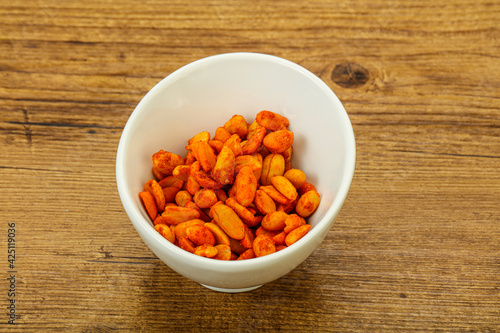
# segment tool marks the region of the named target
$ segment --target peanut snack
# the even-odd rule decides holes
[[[147,181],[139,195],[141,201],[157,232],[172,243],[189,252],[205,257],[220,260],[246,260],[271,254],[292,245],[308,233],[311,228],[306,219],[317,210],[321,198],[314,185],[308,182],[304,172],[291,166],[294,135],[289,129],[289,119],[274,112],[265,110],[257,113],[255,120],[249,124],[242,115],[235,115],[215,130],[213,138],[207,130],[196,134],[187,141],[185,158],[173,153],[161,150],[152,155],[152,170],[154,178]]]

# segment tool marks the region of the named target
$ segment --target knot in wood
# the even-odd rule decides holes
[[[337,84],[342,87],[347,88],[355,88],[365,85],[369,78],[369,73],[367,69],[358,64],[354,63],[343,63],[337,65],[333,70],[331,76],[332,80]]]

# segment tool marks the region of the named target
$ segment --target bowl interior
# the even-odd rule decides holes
[[[138,194],[147,180],[153,177],[151,155],[161,149],[185,156],[187,140],[201,131],[208,131],[213,135],[217,127],[221,126],[236,113],[242,115],[251,123],[259,111],[268,110],[284,115],[290,120],[290,129],[295,135],[292,166],[303,170],[311,183],[315,185],[322,198],[317,211],[307,220],[313,227],[309,233],[314,233],[320,220],[329,229],[345,198],[353,175],[355,154],[354,139],[351,124],[341,103],[328,87],[312,73],[295,64],[277,57],[258,54],[237,53],[210,57],[197,61],[174,72],[155,86],[143,99],[132,114],[122,134],[117,159],[117,173],[120,195],[129,214],[132,209],[143,221],[139,223],[152,225],[138,198]]]

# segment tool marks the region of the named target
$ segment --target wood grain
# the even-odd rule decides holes
[[[1,271],[2,310],[0,331],[139,332],[179,331],[210,332],[385,332],[500,332],[500,59],[499,2],[463,0],[441,1],[372,1],[362,0],[320,1],[104,1],[16,0],[0,2],[0,220],[3,224]],[[284,277],[247,294],[214,293],[175,273],[152,254],[136,233],[123,210],[115,185],[114,161],[120,133],[135,105],[159,80],[185,64],[205,56],[234,51],[261,52],[280,56],[302,65],[320,77],[342,100],[353,124],[357,143],[356,172],[347,201],[326,239],[307,261]],[[7,223],[16,223],[16,326],[7,324]]]

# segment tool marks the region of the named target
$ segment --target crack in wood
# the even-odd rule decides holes
[[[94,128],[111,129],[115,129],[119,130],[123,129],[123,126],[107,126],[95,124],[78,124],[62,123],[30,122],[26,120],[24,122],[16,121],[6,121],[5,123],[26,126],[36,125],[37,126],[62,127],[85,128]]]
[[[388,151],[399,152],[409,153],[424,154],[434,155],[443,156],[449,156],[464,157],[471,158],[469,157],[476,158],[491,158],[496,159],[500,158],[500,156],[488,155],[465,154],[451,153],[438,153],[421,151],[411,150],[405,150],[393,149]]]

